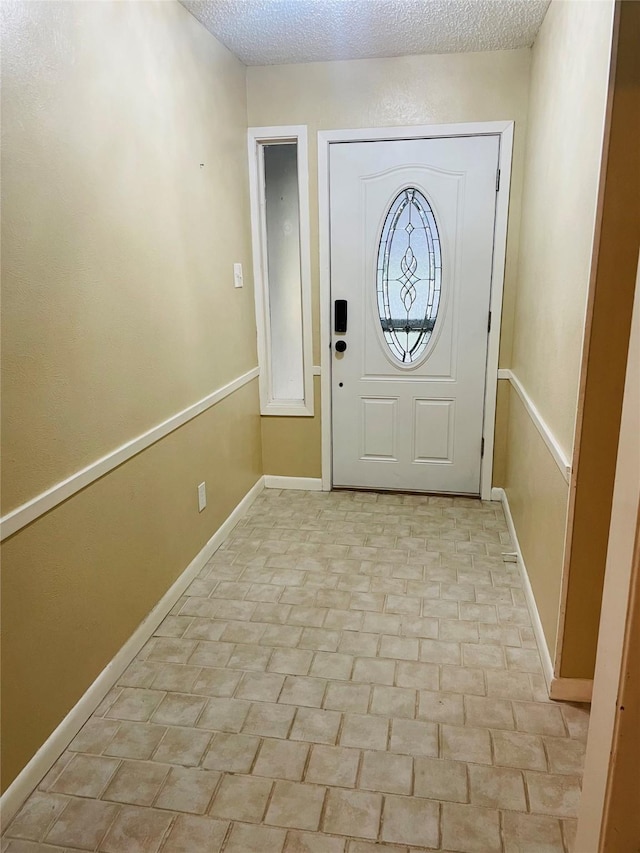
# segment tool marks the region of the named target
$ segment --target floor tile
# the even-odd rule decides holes
[[[467,776],[467,769],[465,763],[432,758],[417,757],[414,762],[415,770],[415,795],[435,800],[458,802],[465,803],[469,800]]]
[[[211,733],[187,728],[169,728],[152,757],[153,761],[190,766],[198,765],[211,739]]]
[[[561,825],[564,842],[567,853],[579,853],[575,848],[575,842],[577,830],[577,819],[563,819],[560,821]]]
[[[547,769],[547,765],[542,738],[538,736],[518,732],[498,731],[492,731],[492,737],[494,749],[494,764],[522,769],[539,770],[543,771]]]
[[[328,833],[353,837],[377,839],[382,807],[382,794],[333,788],[328,791],[323,824],[322,828]]]
[[[386,749],[387,745],[389,726],[389,721],[382,717],[354,714],[345,714],[339,743],[343,746],[366,749]]]
[[[340,640],[340,632],[322,628],[304,628],[302,636],[299,645],[300,649],[319,651],[335,652],[338,648]]]
[[[577,778],[564,775],[555,775],[548,773],[541,773],[527,772],[525,776],[529,797],[530,809],[532,813],[546,814],[560,817],[575,818],[580,794],[580,784]]]
[[[500,853],[502,849],[499,820],[499,813],[494,810],[479,808],[475,806],[444,802],[442,806],[442,846],[449,850],[464,853]]]
[[[413,759],[408,755],[395,754],[390,752],[371,751],[364,753],[360,775],[359,787],[366,790],[403,794],[411,794],[413,785]]]
[[[159,849],[172,821],[171,815],[147,808],[124,807],[120,811],[99,848],[104,853],[156,853]]]
[[[558,819],[528,814],[519,814],[515,812],[503,812],[502,821],[504,844],[504,853],[564,853],[564,849],[560,825]]]
[[[207,703],[197,722],[199,728],[221,731],[236,732],[240,731],[252,707],[248,701],[222,698],[211,698]]]
[[[469,695],[464,697],[465,715],[466,724],[473,726],[503,729],[514,729],[515,727],[512,705],[508,700],[489,697]]]
[[[219,853],[228,830],[229,822],[205,817],[180,814],[177,818],[162,849],[163,853],[195,853],[195,851],[206,851],[206,853]]]
[[[420,690],[419,695],[419,702],[418,717],[424,720],[453,723],[462,725],[464,721],[463,698],[461,694],[450,694],[439,692]]]
[[[499,767],[492,767],[473,764],[468,765],[470,792],[470,800],[473,805],[515,811],[527,811],[527,806],[524,785],[522,774],[519,770]]]
[[[370,695],[371,691],[369,685],[338,682],[333,682],[328,685],[324,701],[324,708],[332,710],[356,712],[365,713],[368,708]]]
[[[371,713],[392,717],[390,716],[409,718],[415,718],[416,702],[416,691],[411,689],[395,687],[379,686],[374,686],[372,695],[371,708]]]
[[[278,699],[278,703],[288,704],[306,707],[321,707],[327,684],[326,680],[317,678],[298,676],[286,676],[283,687]]]
[[[313,658],[313,652],[306,649],[276,649],[273,653],[267,669],[271,672],[298,675],[307,675]]]
[[[375,657],[377,652],[379,640],[379,635],[352,631],[343,631],[339,642],[338,651],[343,654],[365,657]]]
[[[152,722],[159,724],[181,726],[190,726],[194,725],[206,703],[205,699],[196,696],[174,693],[168,693],[152,715]]]
[[[283,853],[344,853],[346,840],[319,834],[299,831],[290,831],[287,835],[287,839]]]
[[[308,830],[318,830],[326,789],[321,786],[284,781],[277,781],[275,785],[265,819],[266,824]]]
[[[418,661],[420,651],[419,640],[415,638],[389,636],[383,635],[380,642],[379,656],[383,658],[388,658],[401,661]]]
[[[209,812],[213,817],[257,823],[261,822],[273,784],[271,780],[252,776],[224,775]]]
[[[53,844],[95,850],[121,807],[115,805],[88,799],[71,800],[63,812],[46,835],[45,840],[48,844]]]
[[[338,711],[320,710],[305,708],[299,708],[296,717],[290,736],[294,740],[305,741],[315,743],[335,744],[341,720],[341,715]]]
[[[106,789],[102,798],[106,800],[140,806],[151,806],[163,783],[170,769],[167,765],[146,762],[132,761],[124,761],[118,769]]]
[[[589,706],[576,704],[562,703],[561,710],[570,737],[582,740],[586,740],[588,732],[589,722]]]
[[[492,760],[491,755],[491,743],[488,729],[468,727],[451,726],[444,723],[441,727],[441,745],[443,758],[461,761],[466,761],[490,764]]]
[[[170,771],[160,792],[155,802],[156,807],[175,811],[200,814],[206,811],[212,795],[219,782],[220,776],[218,772],[198,769],[173,767]]]
[[[306,744],[279,740],[264,740],[252,771],[254,775],[277,779],[282,779],[294,781],[301,781],[310,747]]]
[[[286,839],[286,832],[279,828],[263,826],[253,826],[242,824],[235,824],[225,848],[225,853],[267,853],[281,853]]]
[[[550,772],[558,774],[567,774],[581,777],[583,770],[586,745],[581,741],[565,738],[553,738],[545,737],[543,739],[548,759]]]
[[[100,754],[106,749],[119,729],[120,724],[116,721],[107,720],[95,718],[91,718],[83,727],[73,740],[69,747],[70,751],[87,753]]]
[[[62,772],[50,789],[53,792],[61,793],[84,797],[98,798],[107,785],[119,766],[119,762],[117,759],[76,754]]]
[[[7,835],[14,838],[36,841],[40,841],[44,836],[52,824],[60,815],[69,801],[66,797],[47,793],[35,792],[22,807],[7,829]]]
[[[203,768],[233,773],[249,773],[252,766],[260,744],[259,738],[240,734],[217,733],[213,738],[210,748],[205,757],[203,763]]]
[[[358,841],[353,840],[349,842],[348,853],[407,853],[408,848],[404,846],[400,847],[394,844],[393,846],[382,843],[377,843]]]
[[[350,678],[353,667],[354,659],[352,655],[333,653],[329,653],[317,652],[314,657],[309,674],[317,677],[329,679],[347,680]]]
[[[120,727],[103,754],[111,756],[125,758],[145,760],[150,758],[158,746],[167,731],[166,727],[157,725],[140,723],[133,723],[123,722]]]
[[[360,758],[360,752],[355,749],[322,745],[314,745],[311,754],[305,777],[305,781],[325,785],[343,787],[354,787],[356,780]]]
[[[397,753],[415,756],[437,756],[439,747],[439,734],[437,724],[418,720],[400,719],[392,719],[391,724],[391,735],[389,743],[389,751]]]
[[[535,703],[513,702],[517,730],[546,735],[565,736],[566,732],[562,715],[559,707],[549,704]]]
[[[236,644],[234,649],[227,662],[227,666],[233,669],[240,670],[246,670],[258,672],[263,672],[268,668],[268,664],[272,655],[271,649],[265,646],[253,644]]]
[[[371,658],[357,658],[354,663],[352,679],[357,682],[363,682],[369,684],[393,685],[396,671],[396,665],[394,660],[383,660]]]
[[[485,675],[487,686],[487,695],[502,698],[527,700],[533,698],[531,686],[531,683],[526,673],[511,672],[498,670],[486,670]]]
[[[249,672],[244,674],[241,682],[235,693],[237,698],[255,701],[272,702],[277,701],[284,684],[284,676],[273,673]]]
[[[242,673],[223,669],[208,668],[201,670],[199,675],[196,679],[190,693],[219,698],[228,698],[232,696],[242,676]]]
[[[486,692],[485,684],[484,671],[481,669],[464,666],[444,666],[441,668],[440,681],[440,688],[446,692],[451,693],[474,694],[480,696],[484,696]]]
[[[382,832],[382,840],[399,844],[407,844],[431,847],[438,847],[439,804],[426,799],[391,796],[385,797]]]
[[[542,667],[539,654],[537,649],[518,648],[507,647],[505,651],[508,670],[536,673],[542,673]]]
[[[106,717],[122,720],[135,721],[147,721],[165,696],[164,692],[134,688],[124,688],[118,697],[106,713]]]

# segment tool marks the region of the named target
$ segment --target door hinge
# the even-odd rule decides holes
[[[481,458],[485,457],[484,456],[485,445],[485,441],[484,436],[481,441]]]
[[[496,177],[496,192],[498,192],[500,188],[500,183],[501,171],[498,167]]]
[[[489,311],[488,316],[488,326],[487,330],[489,334],[491,330],[492,313],[493,312]]]

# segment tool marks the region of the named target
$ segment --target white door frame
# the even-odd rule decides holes
[[[377,141],[488,135],[500,135],[499,160],[500,190],[496,195],[496,211],[490,305],[492,320],[488,341],[483,427],[484,455],[481,464],[481,498],[486,501],[491,499],[495,423],[502,300],[503,291],[514,122],[510,121],[468,123],[350,130],[318,131],[318,194],[319,216],[320,304],[321,380],[322,452],[322,487],[326,492],[332,488],[331,381],[331,354],[330,225],[329,172],[329,147],[331,143]]]

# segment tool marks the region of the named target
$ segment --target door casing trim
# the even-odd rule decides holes
[[[496,208],[490,306],[492,320],[488,340],[483,424],[484,454],[481,463],[480,497],[484,500],[491,499],[499,350],[506,250],[506,243],[514,127],[514,121],[483,122],[342,130],[318,131],[318,201],[319,223],[321,386],[322,456],[322,490],[329,491],[332,486],[331,386],[331,326],[329,156],[331,143],[377,141],[491,135],[498,135],[500,139],[499,152],[500,188],[496,195]]]

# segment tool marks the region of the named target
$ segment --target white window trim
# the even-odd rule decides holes
[[[491,500],[497,393],[498,363],[502,308],[514,125],[514,121],[494,121],[452,124],[318,131],[318,198],[319,220],[320,297],[321,393],[322,449],[322,476],[323,490],[332,490],[331,383],[331,313],[329,189],[329,150],[332,143],[465,136],[500,135],[499,168],[501,173],[500,190],[497,194],[494,233],[494,249],[490,305],[492,320],[487,353],[483,435],[485,444],[481,467],[480,497],[484,500]]]
[[[314,416],[314,401],[312,343],[309,186],[307,127],[303,125],[292,126],[256,127],[248,129],[248,144],[250,203],[258,359],[260,370],[260,409],[262,415],[289,416]],[[297,142],[300,246],[304,401],[273,400],[272,388],[270,324],[268,315],[269,307],[269,291],[266,248],[266,226],[264,214],[264,180],[261,147],[265,144],[280,144]]]

